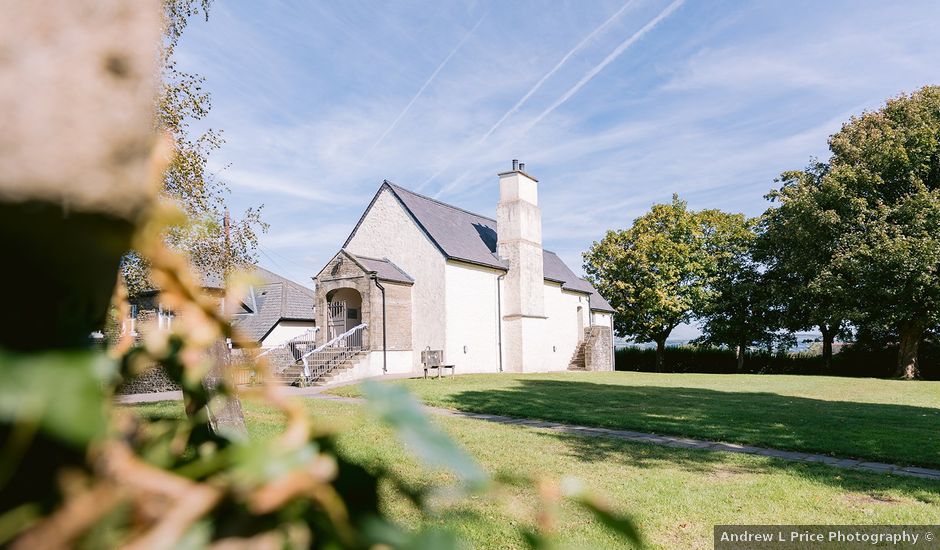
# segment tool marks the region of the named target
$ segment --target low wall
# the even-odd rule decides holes
[[[589,371],[614,371],[612,340],[612,335],[610,327],[595,325],[585,329],[584,353],[585,357],[585,369]]]

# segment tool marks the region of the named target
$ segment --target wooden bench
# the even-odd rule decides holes
[[[424,378],[428,378],[428,370],[437,369],[437,378],[441,378],[446,369],[451,369],[451,375],[454,374],[455,365],[451,364],[444,364],[443,359],[443,350],[432,350],[429,348],[421,352],[421,359],[424,366]]]

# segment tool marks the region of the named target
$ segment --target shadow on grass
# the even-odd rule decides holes
[[[811,452],[847,458],[860,458],[904,465],[940,467],[940,409],[900,405],[829,401],[764,393],[726,392],[693,388],[612,385],[564,380],[523,380],[512,388],[464,391],[441,397],[437,404],[462,410],[653,433]]]
[[[916,478],[850,470],[817,464],[796,462],[764,457],[746,458],[742,455],[729,456],[728,453],[674,448],[605,438],[594,438],[549,432],[539,432],[542,436],[557,440],[564,444],[570,457],[586,462],[611,462],[635,468],[646,469],[673,468],[694,474],[707,476],[718,483],[726,480],[732,482],[740,476],[774,474],[788,474],[845,491],[875,496],[899,492],[910,498],[929,504],[940,505],[940,482]]]

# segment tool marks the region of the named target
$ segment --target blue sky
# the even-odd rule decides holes
[[[384,179],[485,215],[494,216],[498,192],[496,175],[518,157],[539,180],[545,247],[559,253],[576,271],[581,271],[580,253],[608,229],[626,227],[654,203],[668,201],[676,191],[695,208],[715,207],[756,216],[768,206],[763,197],[780,171],[803,167],[811,156],[826,156],[826,140],[849,116],[877,107],[889,96],[940,82],[940,2],[770,2],[653,0],[619,1],[266,2],[216,0],[208,22],[192,20],[177,52],[181,68],[204,75],[214,104],[206,125],[222,130],[227,143],[212,157],[211,168],[229,185],[234,210],[262,203],[271,230],[261,239],[260,264],[306,284],[337,250]]]

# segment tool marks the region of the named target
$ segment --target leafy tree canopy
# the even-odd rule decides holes
[[[833,263],[836,283],[852,290],[851,321],[858,326],[892,327],[899,340],[898,374],[905,377],[917,376],[917,345],[926,330],[940,321],[940,137],[940,87],[929,86],[911,94],[889,100],[882,109],[853,118],[829,139],[832,152],[831,168],[825,179],[827,189],[842,201],[843,231]]]
[[[712,210],[697,212],[688,209],[687,203],[674,194],[672,203],[654,205],[648,213],[636,219],[631,229],[608,232],[600,242],[595,242],[589,251],[584,254],[585,270],[591,280],[616,310],[614,325],[617,334],[643,342],[656,342],[659,350],[658,363],[662,366],[662,350],[671,331],[681,323],[689,321],[697,310],[701,309],[709,294],[710,283],[720,266],[733,255],[731,244],[739,240],[743,216],[731,216]]]
[[[225,184],[207,170],[209,155],[224,143],[221,132],[210,128],[193,136],[192,123],[205,119],[211,108],[211,96],[204,88],[204,77],[179,70],[173,55],[190,17],[201,15],[207,18],[211,0],[164,0],[164,39],[161,52],[162,66],[162,85],[156,111],[156,125],[172,137],[174,146],[172,158],[164,173],[161,195],[184,213],[184,220],[166,229],[166,240],[171,247],[187,253],[193,266],[202,273],[224,275],[232,269],[255,263],[258,233],[268,230],[261,218],[262,206],[249,208],[235,219],[229,219],[225,198],[229,191]],[[132,294],[152,287],[147,263],[136,253],[131,253],[124,261],[125,282]]]

